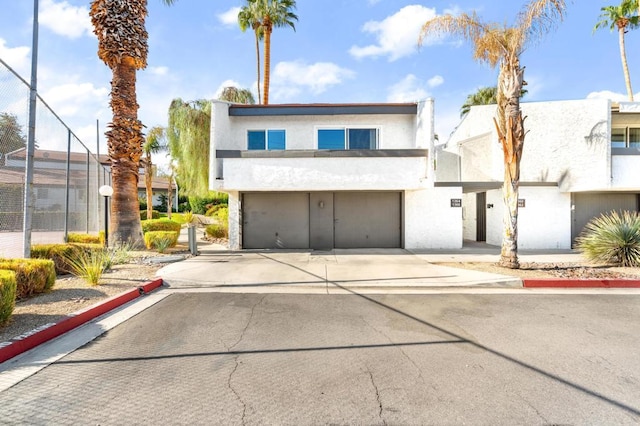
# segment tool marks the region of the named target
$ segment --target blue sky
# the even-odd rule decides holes
[[[497,71],[473,61],[469,44],[446,38],[429,42],[419,49],[416,45],[420,24],[439,13],[476,10],[486,21],[513,23],[524,1],[470,0],[417,2],[409,0],[298,0],[296,31],[286,28],[276,29],[273,35],[271,103],[403,102],[433,97],[436,105],[436,131],[444,141],[459,121],[459,110],[466,97],[480,86],[495,85]],[[171,7],[164,6],[160,0],[149,0],[149,46],[148,68],[138,74],[139,117],[146,126],[165,125],[169,103],[177,96],[187,100],[215,97],[225,85],[256,89],[254,34],[240,32],[236,20],[237,8],[244,3],[240,0],[179,0]],[[108,101],[111,72],[96,56],[97,44],[88,16],[89,0],[40,0],[39,93],[87,145],[95,147],[97,118],[104,126],[111,118]],[[522,57],[529,92],[524,101],[571,99],[601,96],[624,100],[625,89],[619,54],[617,34],[604,30],[592,33],[601,7],[618,1],[576,0],[568,5],[566,20],[554,31],[528,49]],[[29,80],[33,1],[4,1],[0,18],[0,57]],[[640,54],[640,34],[640,30],[627,33],[627,51],[632,81],[640,89]],[[102,135],[101,153],[105,151],[105,139]]]

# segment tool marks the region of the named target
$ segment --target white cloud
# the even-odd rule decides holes
[[[30,48],[25,46],[11,48],[6,45],[6,41],[0,37],[0,58],[24,77],[26,76],[26,72],[29,70]]]
[[[276,65],[273,72],[272,79],[274,94],[284,98],[289,98],[301,92],[302,88],[310,90],[312,94],[319,94],[325,92],[329,87],[337,85],[348,79],[355,77],[355,72],[332,63],[326,62],[319,62],[312,64],[307,64],[302,61],[294,61],[292,62],[281,62]]]
[[[435,76],[431,78],[427,81],[427,85],[431,88],[437,87],[443,84],[444,83],[444,79],[443,77],[439,75],[435,75]]]
[[[40,4],[39,23],[57,34],[73,39],[92,34],[93,28],[90,20],[88,8],[83,6],[72,6],[66,1],[57,2],[53,0],[42,0]]]
[[[362,29],[364,32],[374,34],[377,39],[377,44],[369,45],[364,47],[354,46],[349,51],[351,55],[357,58],[387,56],[390,62],[412,54],[416,52],[417,41],[423,24],[436,16],[436,10],[419,5],[410,5],[404,7],[394,14],[381,21],[370,21],[365,24]]]
[[[623,102],[628,101],[628,94],[618,93],[607,90],[602,91],[598,91],[589,93],[586,98],[589,99],[608,99],[615,102]],[[640,98],[640,93],[634,94],[634,99]]]
[[[426,86],[433,87],[435,86],[430,86],[429,82],[440,76],[435,76],[426,83],[421,80],[411,73],[402,80],[388,88],[387,102],[411,102],[425,99],[430,96]]]
[[[96,87],[91,83],[66,83],[47,90],[40,94],[43,98],[52,108],[56,113],[62,117],[72,117],[79,113],[84,113],[93,110],[100,110],[104,105],[108,105],[108,100],[109,90],[104,87]]]
[[[156,67],[149,67],[148,69],[151,74],[158,76],[165,76],[169,73],[169,68],[166,66],[158,66]]]
[[[227,11],[217,15],[218,20],[224,25],[229,26],[234,26],[238,25],[238,14],[242,8],[239,7],[233,7]]]

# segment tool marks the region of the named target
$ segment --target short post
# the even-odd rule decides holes
[[[196,227],[190,224],[189,224],[187,228],[188,232],[188,236],[189,248],[191,254],[195,256],[199,255],[198,254],[197,245],[196,231]]]
[[[104,197],[105,203],[104,212],[105,222],[104,226],[105,236],[105,247],[109,247],[108,233],[109,215],[108,200],[113,194],[113,188],[108,185],[104,185],[99,188],[99,194]]]

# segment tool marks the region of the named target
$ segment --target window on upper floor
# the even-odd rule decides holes
[[[318,149],[342,150],[347,149],[351,150],[364,149],[373,150],[378,148],[378,129],[374,128],[327,128],[325,129],[318,129]]]
[[[640,127],[613,127],[611,134],[611,144],[612,148],[640,148]]]
[[[248,130],[248,150],[284,150],[286,145],[286,135],[285,130]]]

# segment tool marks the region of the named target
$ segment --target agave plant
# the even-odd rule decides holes
[[[640,267],[640,212],[623,211],[623,212],[612,211],[591,220],[577,239],[577,247],[587,259],[594,262],[631,267]]]

